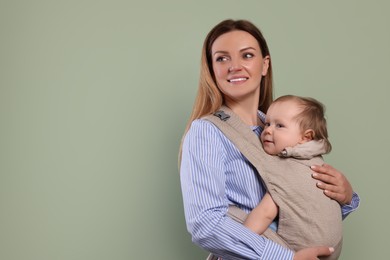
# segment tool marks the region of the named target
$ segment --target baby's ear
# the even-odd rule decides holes
[[[305,131],[303,135],[303,141],[308,142],[306,141],[310,141],[314,139],[314,131],[311,129],[309,129]]]

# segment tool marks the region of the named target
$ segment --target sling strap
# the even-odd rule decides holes
[[[254,134],[252,130],[244,125],[239,118],[235,117],[231,110],[225,106],[222,106],[220,110],[214,114],[203,118],[209,121],[216,125],[225,135],[228,139],[232,141],[235,145],[248,159],[253,156],[259,156],[257,155],[253,155],[247,147],[253,146],[257,149],[261,150],[261,144],[258,137]],[[228,209],[227,215],[237,222],[243,223],[247,217],[247,213],[239,208],[231,204]],[[287,248],[290,248],[288,244],[270,228],[268,228],[262,235],[267,238]],[[218,257],[210,253],[206,260],[218,260]]]

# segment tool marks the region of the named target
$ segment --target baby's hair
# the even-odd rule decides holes
[[[323,140],[325,144],[326,154],[330,152],[332,148],[331,144],[328,139],[327,124],[325,116],[325,107],[322,103],[317,100],[313,98],[307,97],[303,97],[291,95],[287,95],[277,98],[274,102],[292,101],[297,103],[303,110],[295,117],[299,125],[302,132],[303,132],[309,129],[312,129],[314,133],[313,140]]]

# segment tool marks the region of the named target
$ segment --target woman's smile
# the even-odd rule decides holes
[[[237,84],[238,83],[243,83],[247,81],[248,79],[248,77],[244,77],[238,76],[240,77],[233,77],[229,79],[228,80],[229,83]]]

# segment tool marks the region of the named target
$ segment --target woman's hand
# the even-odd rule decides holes
[[[316,165],[311,167],[312,170],[316,172],[312,174],[313,178],[319,181],[317,184],[317,187],[323,190],[325,195],[332,199],[333,199],[340,203],[341,205],[350,204],[352,199],[353,194],[353,190],[351,185],[345,176],[340,172],[331,166],[327,164],[323,164],[322,166]]]
[[[316,260],[320,259],[317,257],[322,256],[327,256],[331,255],[334,251],[334,249],[333,248],[325,247],[311,247],[313,248],[308,248],[302,249],[295,253],[293,260]]]

